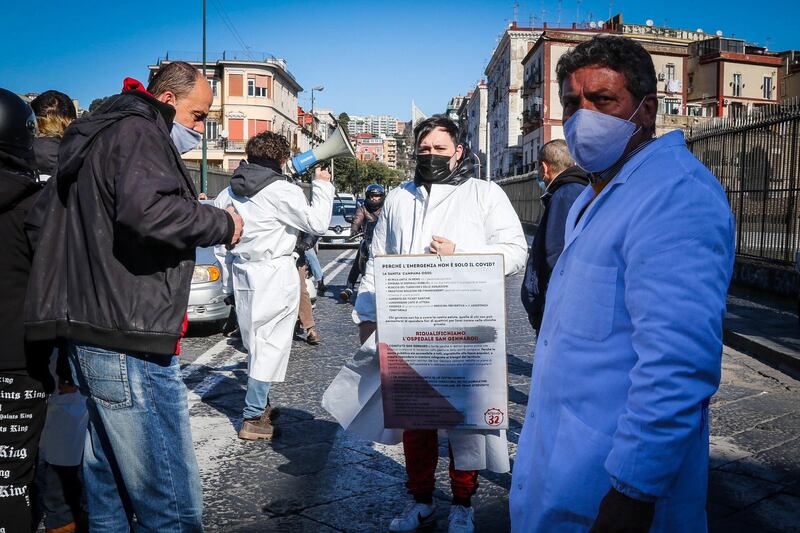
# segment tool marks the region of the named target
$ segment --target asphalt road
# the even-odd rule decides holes
[[[315,348],[300,339],[295,340],[286,382],[274,385],[270,400],[283,409],[272,443],[240,441],[236,435],[240,424],[246,381],[245,355],[240,344],[205,328],[192,326],[183,344],[184,374],[189,393],[193,435],[204,488],[206,530],[268,532],[387,531],[389,519],[408,502],[403,484],[405,476],[401,447],[376,445],[358,439],[344,432],[320,406],[321,394],[357,346],[357,330],[350,318],[352,306],[337,301],[356,251],[351,249],[323,249],[320,254],[329,290],[318,299],[314,315],[324,342]],[[740,353],[725,348],[722,387],[711,403],[712,432],[709,517],[711,531],[800,531],[800,383]],[[507,279],[510,440],[513,458],[527,402],[535,341],[518,300],[521,275]],[[480,486],[475,502],[477,531],[503,532],[509,529],[507,502],[510,475],[487,474],[480,477]],[[449,500],[446,445],[441,442],[437,477],[438,531],[446,531]]]

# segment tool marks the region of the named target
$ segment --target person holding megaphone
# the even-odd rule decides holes
[[[315,235],[323,235],[330,224],[334,191],[329,172],[316,168],[312,188],[312,201],[310,206],[303,190],[281,171],[290,157],[290,145],[284,136],[271,132],[263,132],[251,138],[246,145],[247,162],[242,162],[231,179],[230,186],[217,197],[215,204],[222,208],[233,206],[246,222],[248,228],[235,248],[223,251],[218,246],[217,253],[227,254],[222,264],[229,270],[223,278],[228,282],[226,289],[234,294],[239,325],[244,346],[248,353],[248,383],[239,438],[247,440],[271,439],[273,432],[272,422],[278,413],[269,406],[270,383],[283,381],[286,374],[300,298],[300,283],[293,254],[298,236],[302,232]]]

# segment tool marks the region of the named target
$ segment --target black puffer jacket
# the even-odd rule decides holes
[[[226,212],[197,202],[194,186],[169,135],[175,110],[142,92],[129,92],[113,97],[88,118],[75,121],[67,129],[60,146],[58,172],[50,180],[28,221],[38,241],[29,287],[25,318],[28,339],[40,340],[62,338],[125,352],[138,352],[169,355],[175,353],[187,305],[196,247],[230,243],[234,232],[233,220]]]
[[[0,350],[0,371],[23,370],[30,366],[28,360],[30,351],[26,349],[24,339],[23,310],[25,302],[26,290],[33,254],[24,230],[24,218],[41,190],[41,186],[35,182],[33,169],[24,170],[0,155],[0,240],[3,244],[3,252],[0,256],[0,295],[0,338],[3,346]],[[48,364],[45,358],[43,365]]]

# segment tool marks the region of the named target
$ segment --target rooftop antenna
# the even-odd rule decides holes
[[[513,6],[513,21],[515,25],[518,21],[519,17],[519,2],[515,2]]]
[[[580,21],[580,10],[581,0],[576,0],[576,17],[575,21],[576,23]]]
[[[563,0],[558,0],[557,17],[557,21],[556,25],[557,27],[561,27],[561,22],[562,4]]]

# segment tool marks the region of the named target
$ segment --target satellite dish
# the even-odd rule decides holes
[[[696,33],[703,34],[704,32],[702,28],[697,28],[696,31]]]
[[[654,23],[655,22],[651,19],[647,19],[645,23],[647,27],[653,27]]]
[[[715,32],[716,36],[721,37],[723,36],[723,32],[722,30],[718,30]]]
[[[593,21],[592,20],[589,24],[590,28],[595,29],[597,28],[597,23]]]

